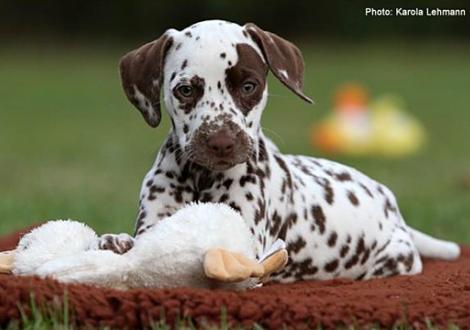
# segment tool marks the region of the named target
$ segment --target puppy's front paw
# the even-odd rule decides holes
[[[99,249],[104,250],[109,250],[115,253],[119,254],[123,254],[130,250],[134,245],[134,238],[127,234],[122,233],[117,235],[115,234],[106,234],[102,235],[99,239]]]

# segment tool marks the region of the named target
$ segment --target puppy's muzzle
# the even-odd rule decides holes
[[[196,132],[189,147],[192,161],[212,170],[226,170],[236,165],[247,161],[250,155],[252,146],[251,140],[248,135],[239,128],[239,126],[231,122],[217,127],[209,127],[209,125],[202,125]]]
[[[236,138],[226,130],[222,129],[210,135],[207,140],[207,144],[210,150],[214,156],[222,159],[227,158],[232,156],[235,148]]]

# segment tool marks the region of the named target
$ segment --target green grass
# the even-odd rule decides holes
[[[73,317],[73,310],[70,309],[66,291],[62,298],[55,296],[50,302],[38,304],[33,294],[30,295],[30,301],[29,306],[19,305],[21,320],[12,320],[5,330],[16,330],[20,329],[29,330],[71,330],[79,328]],[[175,324],[167,324],[164,313],[163,312],[160,320],[156,320],[150,324],[150,326],[144,329],[154,330],[167,330],[171,329],[184,330],[193,330],[197,329],[212,330],[264,330],[262,326],[255,324],[251,327],[247,328],[240,325],[231,326],[228,321],[225,308],[221,309],[220,320],[218,324],[197,324],[190,318],[186,317],[175,321]],[[451,324],[444,328],[434,326],[430,319],[425,319],[424,322],[426,330],[459,330],[460,328]],[[359,330],[363,329],[376,330],[382,330],[380,325],[372,325],[366,327],[362,327],[355,325],[343,326],[339,326],[337,330]],[[411,330],[416,327],[405,321],[390,328],[392,330]],[[322,325],[311,326],[307,324],[305,325],[318,330],[324,329]],[[111,329],[105,326],[95,328],[106,330]],[[85,329],[95,329],[89,326]],[[281,329],[288,329],[286,326]]]
[[[55,47],[51,44],[46,47],[17,48],[9,46],[0,50],[0,235],[46,219],[71,218],[86,222],[100,232],[132,231],[136,213],[141,180],[151,165],[157,150],[168,130],[168,119],[165,114],[162,127],[155,129],[147,127],[136,110],[132,108],[123,95],[117,73],[117,61],[126,48]],[[407,223],[444,238],[470,243],[470,191],[460,183],[470,176],[470,112],[468,106],[470,102],[470,47],[445,44],[412,46],[396,43],[387,46],[372,44],[303,46],[307,68],[305,81],[307,94],[314,98],[316,106],[307,106],[276,81],[271,80],[271,98],[262,121],[268,133],[284,152],[319,155],[308,143],[309,127],[330,109],[332,96],[337,85],[346,81],[358,81],[366,85],[374,96],[388,91],[399,94],[406,100],[409,110],[423,122],[428,130],[429,140],[425,150],[416,155],[402,159],[330,157],[358,168],[387,185],[396,193]]]

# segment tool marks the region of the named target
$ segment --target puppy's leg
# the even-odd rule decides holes
[[[134,245],[134,238],[127,234],[122,233],[120,234],[105,234],[100,236],[98,245],[100,250],[109,250],[115,253],[119,254],[123,254],[130,250]]]
[[[372,266],[364,277],[365,279],[398,275],[412,275],[420,273],[422,270],[422,262],[419,254],[404,226],[399,226],[393,231],[391,238],[380,247],[377,250],[373,256],[373,262]]]

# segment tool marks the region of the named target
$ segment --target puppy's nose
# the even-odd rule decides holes
[[[210,149],[216,156],[221,157],[228,157],[233,153],[235,145],[235,139],[222,130],[213,134],[209,137],[207,142]]]

